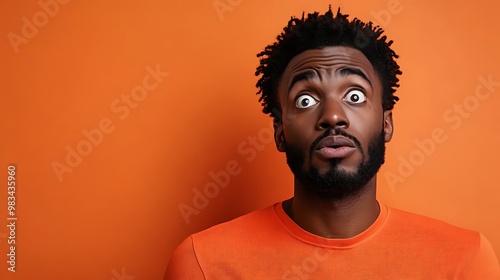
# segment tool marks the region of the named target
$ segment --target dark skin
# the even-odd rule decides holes
[[[362,154],[369,158],[368,149],[369,143],[383,130],[385,143],[392,139],[393,130],[392,111],[382,109],[382,88],[380,79],[368,59],[358,50],[343,45],[305,51],[292,59],[283,73],[278,90],[283,119],[274,123],[276,145],[279,152],[286,152],[287,144],[292,144],[305,153],[304,171],[314,166],[322,175],[333,167],[353,174],[363,160]],[[283,204],[285,212],[303,229],[313,234],[328,238],[348,238],[353,237],[367,229],[377,218],[380,212],[379,205],[376,199],[376,175],[362,189],[357,196],[344,199],[337,199],[311,193],[296,177],[294,181],[294,197]],[[361,148],[351,146],[341,141],[339,145],[318,149],[312,147],[314,141],[328,129],[339,127],[359,140]],[[328,159],[340,159],[339,164],[334,167]],[[338,136],[333,135],[332,139]]]

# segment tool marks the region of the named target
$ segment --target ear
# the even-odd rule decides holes
[[[283,130],[283,124],[281,120],[282,119],[276,119],[273,121],[274,135],[275,141],[277,149],[280,152],[284,152],[286,151],[286,147],[284,135]]]
[[[389,142],[392,138],[394,128],[393,123],[392,114],[392,110],[387,110],[383,112],[384,118],[384,128],[385,138],[385,142]]]

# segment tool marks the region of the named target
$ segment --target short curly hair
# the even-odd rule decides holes
[[[399,98],[393,94],[399,86],[399,80],[397,76],[403,74],[395,60],[399,57],[390,47],[394,41],[387,41],[387,36],[381,36],[383,30],[378,26],[373,26],[372,22],[365,23],[356,18],[350,21],[347,14],[342,14],[339,8],[335,17],[330,6],[328,11],[322,16],[317,12],[311,13],[305,18],[303,13],[301,19],[292,17],[281,34],[277,36],[277,42],[268,46],[256,56],[260,59],[260,64],[257,68],[255,75],[261,76],[256,85],[259,89],[257,95],[261,94],[259,100],[263,107],[262,111],[277,120],[281,120],[281,111],[277,91],[282,75],[291,59],[304,51],[312,49],[319,49],[331,46],[345,46],[354,48],[362,52],[373,66],[382,84],[382,106],[384,110],[391,110]]]

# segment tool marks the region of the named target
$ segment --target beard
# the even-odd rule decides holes
[[[333,134],[331,129],[327,131],[313,142],[309,151],[309,158],[311,158],[315,150],[316,145],[324,138],[331,135],[341,135],[350,139],[354,142],[357,149],[361,152],[362,160],[358,166],[357,171],[351,172],[342,169],[339,165],[343,159],[339,158],[330,159],[329,161],[331,168],[324,174],[320,174],[318,169],[309,164],[309,168],[304,171],[305,153],[298,148],[285,142],[286,146],[286,155],[287,163],[295,177],[304,187],[304,191],[317,197],[331,199],[337,201],[350,199],[358,197],[364,189],[366,185],[376,174],[385,160],[385,134],[383,130],[370,141],[368,148],[368,155],[364,153],[360,143],[355,137],[342,130],[337,128]]]

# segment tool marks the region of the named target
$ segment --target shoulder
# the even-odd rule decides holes
[[[405,249],[408,251],[409,247],[418,248],[412,251],[418,254],[417,259],[424,259],[430,256],[436,262],[440,263],[439,267],[451,266],[449,270],[460,271],[467,271],[463,274],[469,275],[469,279],[500,279],[500,269],[497,258],[489,241],[479,232],[458,227],[443,221],[417,214],[407,212],[389,207],[389,215],[387,223],[387,228],[394,233],[390,236],[398,236],[400,240],[405,240],[406,244]]]
[[[219,224],[207,229],[191,235],[184,240],[176,249],[172,255],[164,279],[205,279],[207,273],[211,273],[219,267],[225,267],[225,264],[232,263],[241,253],[259,249],[255,244],[261,240],[265,240],[276,225],[276,217],[274,205],[266,208],[249,213],[227,222]]]
[[[389,207],[389,212],[386,229],[401,237],[412,241],[413,244],[425,244],[429,246],[433,246],[433,250],[453,251],[465,253],[466,251],[469,255],[473,255],[480,249],[481,236],[479,232],[459,227],[437,219]]]
[[[276,205],[270,206],[263,209],[257,210],[234,219],[224,223],[219,224],[205,230],[192,235],[194,245],[196,245],[206,241],[212,243],[222,239],[225,241],[234,240],[259,238],[268,234],[270,229],[271,230],[279,228],[277,224],[277,217],[274,209]]]
[[[429,233],[433,233],[433,235],[445,234],[449,234],[462,236],[475,235],[479,236],[477,232],[459,227],[438,219],[394,208],[388,206],[389,217],[388,219],[392,226],[397,226],[399,230],[415,232]]]
[[[438,219],[397,209],[395,208],[389,207],[389,216],[388,221],[390,227],[395,227],[398,231],[413,235],[418,234],[422,234],[434,238],[450,238],[453,240],[468,240],[473,241],[479,245],[479,240],[480,234],[475,231],[462,228]]]
[[[175,249],[171,257],[169,262],[164,276],[164,280],[187,279],[205,279],[203,272],[198,262],[196,254],[192,245],[192,238],[188,237]]]

